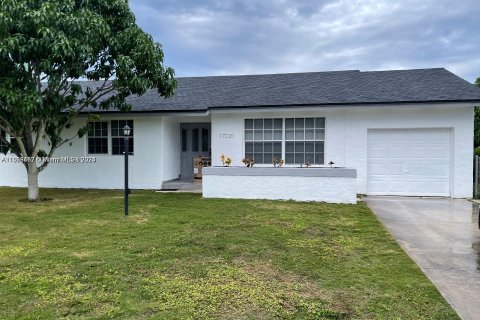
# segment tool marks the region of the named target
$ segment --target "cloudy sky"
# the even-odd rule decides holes
[[[476,0],[297,0],[233,0],[130,0],[130,5],[136,16],[140,26],[163,45],[167,65],[174,67],[178,76],[226,75],[359,69],[363,71],[372,70],[443,67],[472,82],[480,75],[480,3]]]

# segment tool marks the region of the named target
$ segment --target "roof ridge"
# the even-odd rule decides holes
[[[273,73],[248,74],[239,74],[221,75],[199,76],[178,76],[174,77],[177,79],[194,78],[196,79],[201,78],[210,78],[233,77],[238,77],[261,76],[266,76],[289,75],[293,75],[312,74],[316,74],[339,73],[360,73],[361,71],[356,69],[353,69],[349,70],[343,70],[321,71],[298,72]]]

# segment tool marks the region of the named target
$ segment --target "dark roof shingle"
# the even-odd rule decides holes
[[[480,101],[480,89],[443,68],[426,69],[362,72],[357,70],[343,71],[253,75],[198,77],[178,77],[178,86],[174,95],[167,99],[160,97],[155,90],[150,90],[143,96],[132,96],[127,99],[133,106],[133,111],[202,111],[216,108],[269,107],[279,106],[330,105],[436,102]]]

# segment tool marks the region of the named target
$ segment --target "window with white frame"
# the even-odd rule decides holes
[[[129,154],[134,154],[134,127],[133,120],[111,120],[111,131],[112,151],[112,155],[119,155],[124,154],[124,142],[123,129],[126,124],[131,128],[128,143],[128,150]]]
[[[304,164],[306,163],[324,165],[325,122],[325,118],[285,118],[285,164]]]
[[[267,118],[265,119],[245,119],[245,157],[253,160],[258,164],[271,164],[274,159],[280,160],[282,157],[283,119],[279,118]]]
[[[89,129],[88,136],[87,144],[88,143],[87,149],[89,154],[108,154],[108,122],[88,122]]]

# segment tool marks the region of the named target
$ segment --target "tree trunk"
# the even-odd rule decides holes
[[[38,173],[39,174],[36,164],[37,163],[30,163],[27,165],[28,183],[28,200],[31,201],[38,201],[39,199]]]

